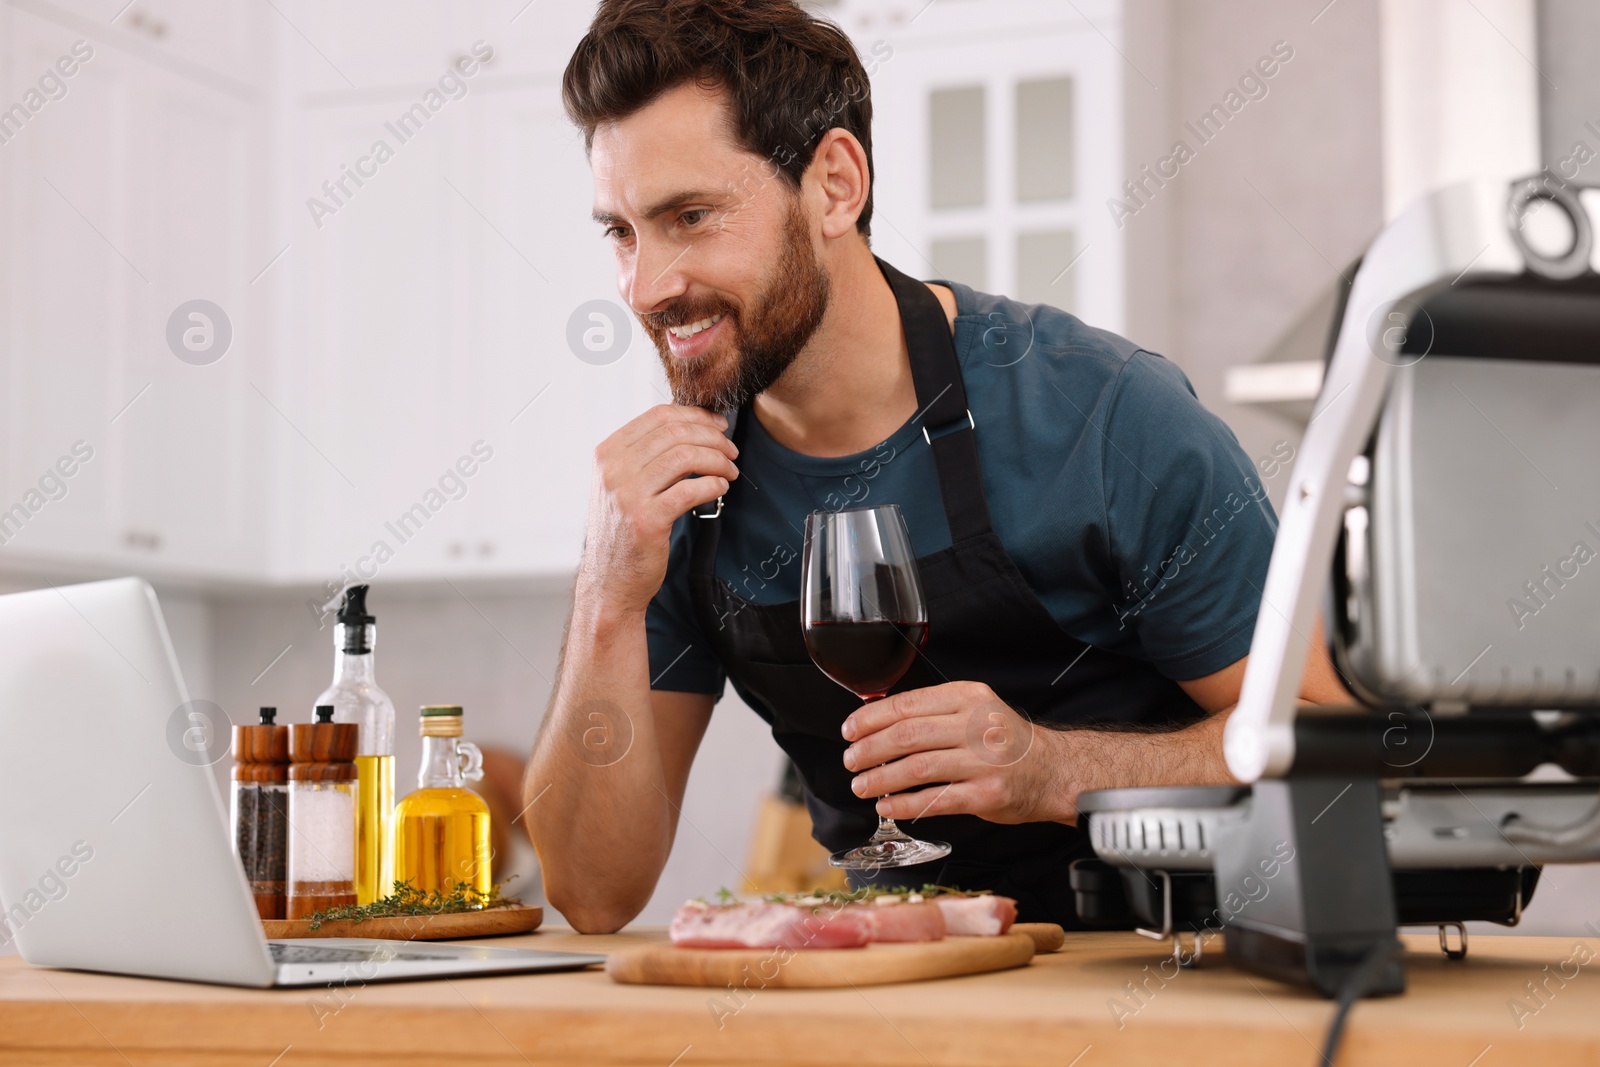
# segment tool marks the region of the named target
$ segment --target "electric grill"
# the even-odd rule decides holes
[[[1079,804],[1098,858],[1077,863],[1071,878],[1086,922],[1139,925],[1150,936],[1171,939],[1179,963],[1192,966],[1217,932],[1236,964],[1342,998],[1404,990],[1397,926],[1438,925],[1442,950],[1457,959],[1467,952],[1466,921],[1518,922],[1545,864],[1600,860],[1600,273],[1594,233],[1600,218],[1600,189],[1581,189],[1550,176],[1448,187],[1416,204],[1382,231],[1363,257],[1334,320],[1326,375],[1289,482],[1239,703],[1226,727],[1225,757],[1240,786],[1121,789],[1085,794]],[[1300,706],[1298,690],[1319,609],[1335,664],[1358,703],[1348,707]]]

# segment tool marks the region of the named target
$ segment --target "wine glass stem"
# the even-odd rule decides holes
[[[892,818],[879,814],[879,826],[873,840],[878,841],[889,839],[903,838],[905,835],[898,828]],[[862,697],[863,705],[870,703],[877,699],[881,699],[883,694],[878,695]]]

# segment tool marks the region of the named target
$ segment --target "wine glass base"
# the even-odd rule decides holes
[[[829,860],[830,866],[843,869],[877,869],[909,866],[933,861],[948,856],[952,847],[947,843],[914,839],[903,835],[882,840],[875,840],[864,845],[834,853]]]

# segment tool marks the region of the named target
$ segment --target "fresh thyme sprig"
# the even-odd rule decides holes
[[[396,881],[394,893],[366,905],[348,905],[321,910],[310,915],[309,931],[317,931],[324,922],[341,920],[359,923],[371,919],[468,912],[522,904],[520,898],[499,895],[504,882],[495,884],[486,895],[469,885],[454,885],[447,894],[438,890],[425,891],[418,889],[408,881]]]
[[[815,890],[803,893],[774,893],[761,898],[767,902],[809,907],[815,912],[825,907],[837,908],[849,904],[871,902],[883,897],[907,898],[914,894],[926,899],[942,896],[969,897],[987,895],[987,890],[973,891],[928,883],[919,888],[904,886],[867,886],[852,890]]]
[[[881,897],[907,897],[914,894],[926,898],[942,896],[955,896],[966,897],[986,895],[989,891],[974,891],[928,883],[919,888],[904,886],[867,886],[854,890],[816,890],[806,893],[775,893],[762,898],[768,902],[777,903],[796,903],[802,900],[820,899],[826,904],[842,904],[868,902]]]

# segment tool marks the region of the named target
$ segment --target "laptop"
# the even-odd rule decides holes
[[[128,578],[0,596],[0,938],[10,935],[27,962],[42,966],[253,987],[296,986],[577,969],[604,962],[604,955],[369,939],[267,940],[229,839],[228,816],[211,757],[225,759],[230,738],[206,738],[206,717],[193,715],[155,594],[144,580]]]

